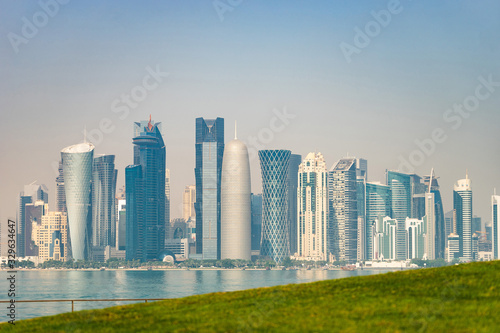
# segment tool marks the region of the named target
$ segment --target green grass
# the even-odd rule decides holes
[[[367,332],[405,332],[409,331],[426,332],[494,332],[500,330],[500,261],[475,263],[439,268],[408,271],[324,281],[306,284],[290,285],[233,292],[209,294],[145,304],[144,303],[97,310],[90,310],[20,321],[14,326],[6,324],[0,326],[1,331],[36,332],[134,332],[138,331],[157,332],[173,331],[178,332],[235,332],[239,331],[284,332],[324,331]]]

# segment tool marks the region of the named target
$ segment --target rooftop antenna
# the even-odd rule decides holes
[[[466,180],[468,180],[469,179],[468,174],[468,169],[466,169]]]
[[[234,138],[236,141],[237,137],[237,122],[235,119],[235,134]]]
[[[430,179],[429,184],[429,193],[431,193],[431,189],[434,177],[433,178],[434,172],[434,168],[432,168],[431,171]]]
[[[84,125],[84,143],[87,143],[87,139],[86,138],[87,134],[86,129],[86,125]]]

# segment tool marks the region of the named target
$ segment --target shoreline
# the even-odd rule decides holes
[[[20,272],[21,271],[90,271],[94,272],[101,271],[169,271],[267,271],[265,268],[214,268],[210,267],[196,268],[167,268],[160,267],[152,269],[142,268],[105,268],[104,270],[91,268],[83,268],[79,269],[73,268],[18,268],[14,271]],[[350,270],[354,271],[389,270],[387,271],[418,269],[411,267],[365,267],[361,269]],[[272,268],[268,271],[345,271],[340,268],[331,268],[325,269],[321,268],[301,269],[303,268],[293,269],[288,269],[284,270],[280,268]],[[12,269],[2,268],[0,271],[12,271]]]

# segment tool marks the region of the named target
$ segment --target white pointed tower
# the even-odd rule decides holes
[[[235,125],[235,139],[226,144],[223,157],[221,181],[221,259],[238,259],[251,260],[251,199],[250,170],[248,152],[246,145],[236,137],[236,122]]]

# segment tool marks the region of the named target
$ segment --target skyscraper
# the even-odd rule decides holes
[[[293,254],[297,252],[298,248],[297,240],[298,234],[297,225],[298,227],[297,212],[297,201],[298,175],[299,165],[301,164],[302,156],[297,154],[291,154],[290,158],[288,174],[288,213],[289,240],[290,244],[290,253]]]
[[[268,256],[276,262],[280,263],[291,254],[289,252],[290,246],[289,247],[288,205],[289,200],[288,193],[288,174],[291,151],[287,150],[260,150],[258,153],[261,167],[263,191],[262,232],[261,255]]]
[[[375,219],[373,227],[374,227],[373,239],[372,243],[373,247],[372,251],[374,260],[396,260],[396,243],[397,225],[397,221],[388,217],[380,217]]]
[[[458,180],[454,187],[453,198],[454,209],[456,214],[456,228],[459,239],[459,249],[460,257],[467,261],[473,260],[472,253],[472,235],[471,231],[472,221],[472,213],[473,209],[472,204],[472,193],[471,180],[469,179],[467,174],[465,179]]]
[[[370,243],[367,238],[368,230],[369,229],[366,222],[366,187],[368,171],[368,164],[366,159],[358,158],[356,160],[356,169],[357,177],[356,181],[357,195],[357,219],[358,223],[357,228],[357,260],[362,261],[367,260],[368,249],[367,245]]]
[[[304,260],[328,260],[327,243],[328,209],[328,176],[325,162],[322,153],[309,153],[299,167],[298,206],[298,233],[297,238],[298,250],[296,256]]]
[[[421,178],[414,174],[408,174],[395,171],[387,171],[387,184],[391,189],[391,194],[392,204],[391,206],[392,218],[396,219],[398,224],[397,233],[397,260],[405,260],[407,257],[407,249],[405,235],[405,222],[407,217],[412,218],[421,219],[425,214],[425,201],[424,197],[425,189],[425,185],[421,182]]]
[[[251,246],[252,251],[260,251],[261,240],[262,230],[262,207],[263,203],[262,198],[262,194],[255,194],[251,193],[251,231],[252,235]]]
[[[116,220],[115,201],[116,191],[117,171],[115,168],[115,155],[102,155],[94,158],[92,173],[92,230],[93,246],[100,247],[110,246],[115,247],[116,241]]]
[[[447,236],[452,232],[451,227],[448,231],[445,221],[445,219],[443,203],[438,182],[438,177],[433,176],[433,171],[431,176],[424,176],[424,183],[430,193],[434,194],[434,199],[435,237],[435,258],[445,258],[445,250],[447,242]],[[427,216],[427,209],[426,214]]]
[[[64,181],[67,211],[72,258],[76,260],[85,260],[90,258],[92,241],[91,232],[92,211],[91,206],[91,187],[94,145],[86,142],[66,147],[61,151],[61,155],[63,166]]]
[[[142,130],[139,135],[133,138],[134,150],[134,160],[138,160],[140,164],[127,166],[125,170],[126,198],[126,260],[138,259],[144,261],[157,259],[165,244],[165,177],[166,151],[164,142],[157,122],[154,126],[151,120]]]
[[[425,206],[426,214],[423,219],[423,222],[425,230],[425,242],[424,246],[425,248],[424,252],[428,260],[435,260],[437,251],[436,244],[436,235],[437,231],[436,227],[435,200],[435,194],[430,191],[425,194]]]
[[[184,190],[183,197],[183,217],[184,221],[195,220],[196,216],[195,212],[194,205],[196,198],[196,186],[194,185],[187,185]]]
[[[48,191],[46,185],[36,185],[36,181],[32,183],[24,186],[24,191],[20,193],[19,198],[18,210],[17,214],[16,247],[18,257],[24,257],[30,254],[26,254],[26,249],[31,247],[31,219],[26,220],[26,205],[40,201],[48,204]]]
[[[355,158],[347,158],[339,160],[329,171],[329,215],[328,244],[329,252],[335,256],[336,260],[354,262],[357,260],[358,221],[357,214],[357,171]]]
[[[223,159],[221,179],[221,259],[238,259],[251,260],[251,192],[250,167],[247,147],[243,142],[237,139],[235,134],[235,139],[229,142],[225,147]]]
[[[407,218],[405,222],[405,226],[407,242],[406,241],[407,248],[406,252],[408,256],[407,259],[423,259],[425,252],[426,247],[425,244],[425,237],[424,237],[426,230],[425,231],[426,226],[423,220]]]
[[[377,219],[382,223],[383,219],[391,216],[391,190],[389,186],[378,183],[368,182],[366,185],[366,260],[376,259],[372,250],[373,246],[372,242],[376,227],[375,223]]]
[[[67,212],[66,205],[66,200],[65,196],[64,183],[63,170],[62,161],[60,161],[59,164],[59,169],[58,167],[59,174],[56,179],[56,211],[61,212]]]
[[[492,250],[494,259],[500,259],[500,196],[496,195],[496,191],[492,198],[492,224],[491,228],[492,238],[491,237],[492,243]]]
[[[48,204],[42,200],[38,200],[33,203],[25,204],[25,245],[24,256],[38,256],[39,254],[38,247],[35,243],[32,237],[32,233],[33,229],[41,224],[43,215],[48,212]]]
[[[196,185],[196,200],[195,204],[196,220],[196,245],[197,253],[202,255],[202,259],[220,259],[221,253],[220,241],[221,233],[221,176],[224,147],[224,118],[210,119],[205,119],[200,117],[196,119],[196,135],[195,139],[196,161],[195,175]]]
[[[170,200],[170,170],[167,168],[165,172],[165,222],[167,226],[170,222],[171,217],[170,206],[171,201]]]

